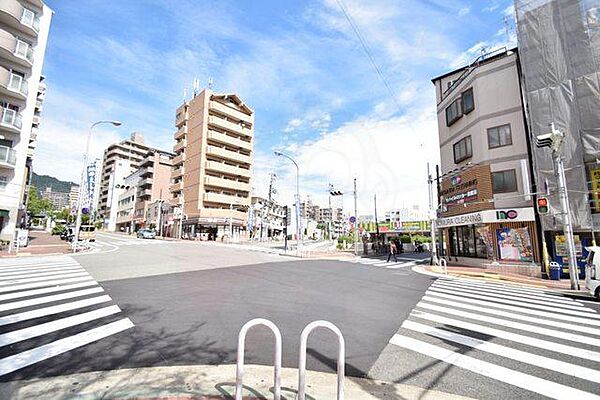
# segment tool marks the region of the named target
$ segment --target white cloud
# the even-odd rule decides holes
[[[434,108],[432,107],[406,115],[384,119],[362,117],[347,123],[335,130],[327,133],[315,140],[292,146],[286,150],[297,160],[300,167],[302,196],[310,195],[316,203],[324,207],[327,203],[327,184],[332,183],[348,195],[351,191],[353,179],[357,179],[358,185],[359,215],[371,212],[373,194],[377,193],[379,212],[401,205],[427,204],[426,177],[426,163],[438,163],[437,121]],[[279,201],[291,204],[295,190],[295,171],[293,165],[282,158],[277,164],[280,190]],[[269,176],[255,172],[254,182],[267,182]],[[348,196],[344,204],[345,210],[352,211],[352,202]]]
[[[303,122],[301,119],[297,118],[294,118],[289,121],[283,131],[286,133],[288,133],[292,132],[303,124]]]
[[[464,7],[459,10],[458,15],[460,17],[462,17],[470,13],[470,7]]]

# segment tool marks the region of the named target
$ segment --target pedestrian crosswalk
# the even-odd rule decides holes
[[[92,253],[117,249],[126,246],[137,246],[160,245],[170,243],[170,241],[158,239],[141,239],[133,237],[110,235],[98,235],[98,238],[93,242],[89,243]]]
[[[121,310],[79,263],[69,256],[54,256],[22,259],[10,259],[0,260],[0,376],[5,375],[134,327],[130,319],[124,316]]]
[[[396,261],[391,260],[388,263],[387,258],[375,258],[359,257],[349,261],[349,262],[357,264],[372,266],[377,267],[382,267],[388,269],[395,269],[411,267],[430,261],[428,259],[424,260],[408,258],[404,258],[398,257]]]
[[[481,376],[519,388],[530,394],[526,398],[600,399],[600,314],[581,302],[542,290],[462,279],[438,279],[429,288],[398,331],[388,342],[392,345],[424,356],[423,364],[433,359],[475,374],[474,381]]]

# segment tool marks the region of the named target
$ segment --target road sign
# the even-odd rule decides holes
[[[356,222],[356,218],[355,216],[351,216],[349,219],[349,222],[353,224]]]

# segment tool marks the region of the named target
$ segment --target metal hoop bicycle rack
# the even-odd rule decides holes
[[[269,328],[273,333],[275,337],[274,362],[274,400],[280,400],[281,384],[282,347],[282,341],[281,334],[276,325],[267,319],[258,318],[248,321],[241,329],[238,336],[238,339],[236,377],[235,400],[242,400],[243,385],[244,363],[245,337],[249,329],[257,325],[263,325]]]
[[[439,260],[439,264],[441,268],[442,267],[443,272],[446,276],[448,274],[447,269],[447,263],[446,259],[442,258]]]
[[[299,361],[298,382],[298,393],[297,400],[305,400],[305,389],[306,357],[307,343],[308,337],[313,330],[320,327],[328,329],[337,335],[338,341],[337,379],[337,400],[343,400],[344,396],[343,385],[345,370],[345,342],[342,333],[335,325],[328,321],[318,320],[307,325],[302,332],[301,337]]]
[[[325,328],[336,334],[338,341],[337,380],[337,400],[344,400],[344,395],[343,384],[345,372],[345,342],[342,333],[333,323],[321,320],[310,322],[302,331],[301,336],[300,350],[298,372],[298,387],[297,400],[305,400],[306,368],[306,357],[308,337],[313,330],[317,328]],[[238,337],[235,400],[242,400],[244,363],[245,338],[249,329],[257,325],[264,325],[271,329],[275,337],[274,368],[274,400],[280,400],[281,394],[281,375],[282,341],[280,332],[276,325],[267,319],[258,318],[249,321],[241,328]]]

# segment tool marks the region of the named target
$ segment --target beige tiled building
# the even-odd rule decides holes
[[[120,187],[122,191],[118,198],[117,209],[116,229],[120,231],[136,231],[141,228],[149,226],[148,217],[148,211],[150,204],[159,200],[167,200],[171,197],[169,189],[170,183],[173,154],[169,152],[154,150],[148,152],[146,156],[139,164],[139,168],[129,176],[125,177]]]
[[[188,237],[194,237],[209,233],[211,238],[221,238],[230,235],[229,229],[230,219],[234,239],[245,233],[247,224],[247,211],[250,204],[250,184],[254,137],[253,131],[254,113],[236,94],[218,94],[206,89],[182,105],[176,110],[175,156],[173,163],[171,191],[173,195],[172,204],[177,208],[183,209],[183,234]]]

